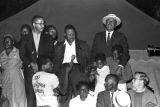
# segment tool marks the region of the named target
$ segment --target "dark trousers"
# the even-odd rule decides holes
[[[33,70],[30,68],[29,69],[25,69],[24,71],[25,85],[26,94],[27,100],[27,107],[36,107],[36,98],[32,84],[32,78],[34,74]]]
[[[76,84],[77,85],[79,81],[83,81],[86,80],[86,76],[84,72],[83,70],[82,72],[82,68],[81,65],[77,64],[73,64],[72,70],[71,71],[69,75],[68,86],[67,90],[65,94],[66,95],[61,96],[60,101],[60,103],[67,103],[67,105],[69,101],[72,97],[77,95],[78,93],[76,88]],[[60,68],[62,69],[57,73],[58,78],[59,76],[60,85],[63,86],[64,84],[65,77],[66,73],[66,67],[70,65],[67,63],[63,64],[62,64]]]

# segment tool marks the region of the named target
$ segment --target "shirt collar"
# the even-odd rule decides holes
[[[106,35],[107,37],[109,32],[110,33],[110,37],[111,37],[114,31],[108,32],[106,29]]]
[[[66,39],[65,40],[64,45],[68,44],[69,45],[70,45]],[[75,40],[74,40],[71,45],[75,44]]]

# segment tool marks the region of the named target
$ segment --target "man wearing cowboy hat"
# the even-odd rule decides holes
[[[105,57],[111,57],[112,55],[112,51],[111,51],[113,46],[118,44],[122,46],[124,51],[124,58],[123,56],[121,63],[120,61],[120,66],[125,66],[129,59],[129,57],[128,44],[127,39],[124,34],[115,30],[121,23],[121,19],[114,14],[108,14],[108,15],[102,18],[102,21],[105,26],[106,30],[107,31],[100,32],[95,35],[92,47],[91,56],[91,60],[92,62],[94,58],[97,53],[103,53],[107,56]]]

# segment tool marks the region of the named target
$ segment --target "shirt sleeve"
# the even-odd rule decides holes
[[[53,89],[58,87],[59,83],[59,81],[58,77],[54,74],[52,76],[52,83],[51,81]]]

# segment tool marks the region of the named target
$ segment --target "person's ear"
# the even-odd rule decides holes
[[[35,27],[35,23],[32,23],[33,29]]]

